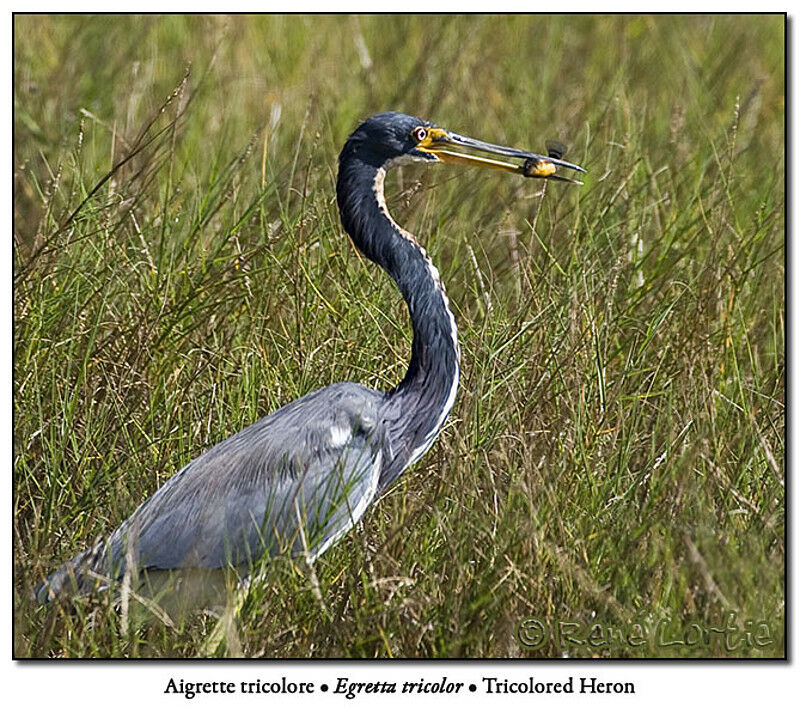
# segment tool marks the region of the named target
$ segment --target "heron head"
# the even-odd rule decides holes
[[[464,164],[508,171],[530,177],[582,183],[557,174],[559,166],[585,173],[583,168],[560,159],[561,155],[551,152],[548,156],[485,142],[464,136],[439,127],[432,123],[409,115],[393,112],[375,114],[363,122],[350,136],[341,156],[356,154],[370,164],[387,169],[398,164],[409,162],[439,162]],[[510,159],[502,160],[482,156],[486,154],[499,155]]]
[[[372,116],[364,121],[349,137],[345,149],[350,148],[379,166],[387,167],[395,164],[412,161],[427,162],[439,161],[433,156],[417,149],[420,137],[424,137],[428,130],[435,128],[430,122],[408,115],[394,112],[384,112]]]

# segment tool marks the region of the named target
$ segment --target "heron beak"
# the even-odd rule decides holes
[[[464,136],[439,128],[429,128],[426,137],[418,144],[416,149],[435,156],[441,162],[473,165],[520,174],[526,177],[558,180],[578,184],[583,182],[556,174],[559,167],[582,172],[587,171],[579,166],[563,160],[504,146],[492,144]],[[518,164],[485,157],[473,152],[486,153],[521,160]]]

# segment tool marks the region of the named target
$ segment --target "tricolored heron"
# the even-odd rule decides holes
[[[355,383],[338,383],[310,392],[223,441],[189,463],[140,506],[105,540],[70,560],[40,583],[35,595],[43,604],[62,594],[85,592],[102,576],[109,582],[138,571],[233,567],[247,574],[261,555],[288,552],[314,560],[337,542],[400,475],[429,449],[442,428],[456,397],[459,372],[459,349],[456,324],[438,271],[423,247],[390,217],[384,198],[384,177],[389,168],[409,162],[435,163],[444,162],[482,166],[538,178],[574,181],[557,173],[558,167],[585,171],[561,158],[563,146],[550,150],[547,157],[458,135],[412,116],[387,111],[368,118],[349,136],[339,157],[337,200],[343,226],[358,249],[392,276],[408,306],[413,330],[411,361],[404,379],[390,392],[378,392]]]

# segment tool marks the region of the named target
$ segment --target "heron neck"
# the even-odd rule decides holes
[[[410,233],[401,228],[390,216],[385,203],[383,187],[386,170],[381,166],[369,166],[362,162],[356,164],[342,162],[340,166],[337,195],[343,225],[360,251],[387,271],[397,284],[407,304],[413,329],[412,353],[407,372],[401,383],[389,393],[387,415],[396,462],[388,480],[381,479],[381,486],[385,488],[407,466],[419,459],[433,442],[441,429],[454,402],[459,372],[459,350],[455,320],[438,271],[423,248]]]

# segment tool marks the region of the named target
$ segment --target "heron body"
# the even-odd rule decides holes
[[[275,411],[213,447],[186,465],[141,505],[109,538],[68,561],[44,580],[34,593],[43,604],[62,594],[88,591],[101,576],[116,581],[127,572],[176,569],[233,567],[246,574],[262,555],[290,554],[315,559],[347,533],[376,499],[434,443],[452,408],[458,386],[459,354],[456,325],[439,273],[422,246],[390,217],[384,198],[384,177],[389,168],[407,162],[455,162],[490,167],[537,177],[567,180],[556,175],[556,167],[582,169],[562,160],[473,140],[444,130],[418,118],[398,113],[381,113],[366,120],[349,136],[339,157],[337,200],[343,225],[358,249],[392,276],[408,306],[413,332],[411,359],[405,377],[391,392],[378,392],[355,383],[338,383],[315,390]],[[493,153],[525,162],[513,164],[470,154],[467,150]]]

